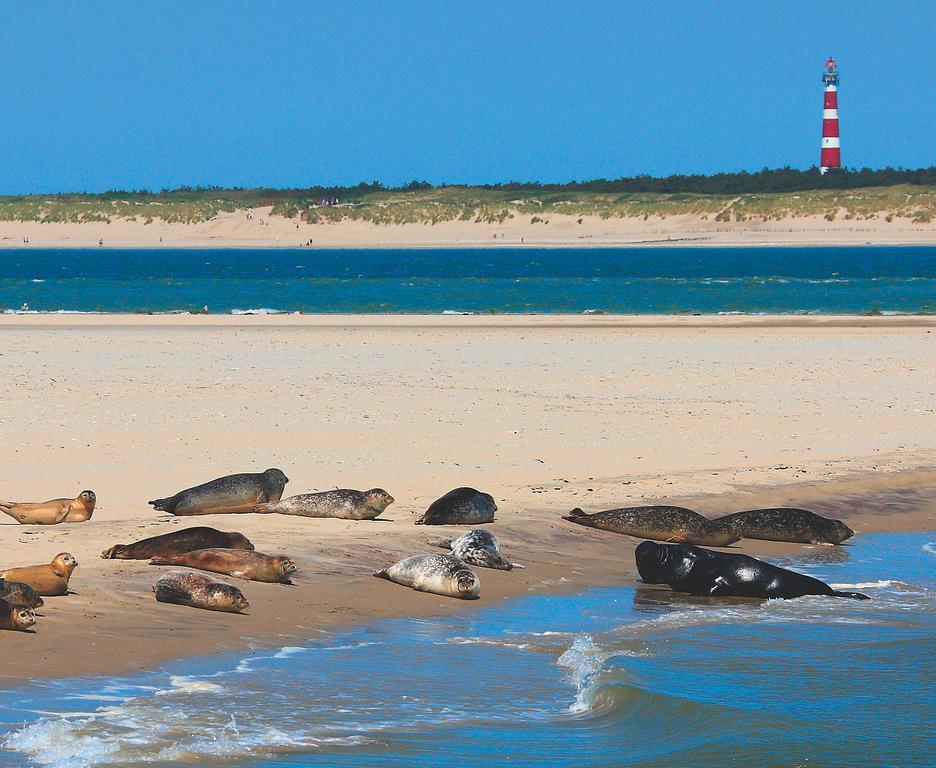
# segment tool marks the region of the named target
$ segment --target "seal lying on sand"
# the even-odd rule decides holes
[[[478,599],[480,592],[480,580],[461,560],[451,555],[443,554],[417,554],[404,559],[388,568],[377,571],[374,575],[401,585],[410,587],[414,590],[463,599]]]
[[[786,542],[817,544],[839,544],[855,534],[843,521],[823,517],[804,509],[794,508],[768,508],[735,513],[718,518],[716,522],[737,522],[739,532],[746,538]]]
[[[225,476],[179,492],[168,498],[152,500],[148,503],[157,510],[180,516],[225,513],[248,513],[254,511],[254,505],[258,503],[279,501],[288,479],[281,470],[273,468],[261,473],[244,473]]]
[[[175,555],[158,556],[150,560],[150,565],[169,565],[184,566],[210,572],[225,574],[242,579],[274,583],[291,583],[290,577],[298,569],[291,559],[285,556],[272,556],[257,552],[237,549],[209,548],[197,550]]]
[[[497,507],[492,496],[468,487],[462,487],[450,491],[432,503],[424,514],[414,522],[418,525],[476,525],[493,522]]]
[[[202,609],[226,612],[239,613],[249,607],[249,603],[237,587],[211,579],[202,574],[178,571],[172,571],[161,577],[152,588],[158,602],[178,604]]]
[[[485,529],[474,529],[454,539],[446,539],[433,543],[437,546],[451,550],[453,555],[467,564],[482,567],[509,571],[514,567],[523,568],[523,566],[509,561],[500,553],[499,544],[495,536]]]
[[[16,605],[0,598],[0,630],[5,630],[26,631],[36,624],[36,618],[34,612],[30,609],[22,605]]]
[[[90,490],[84,490],[74,499],[61,498],[39,503],[21,503],[0,501],[0,511],[8,515],[23,525],[51,525],[67,522],[71,523],[87,521],[92,517],[96,502],[96,494]]]
[[[32,588],[39,596],[57,596],[67,594],[70,576],[78,563],[74,557],[67,553],[60,553],[48,564],[8,569],[0,572],[0,579],[13,582],[20,582]]]
[[[297,495],[274,503],[259,503],[254,505],[254,511],[261,513],[274,513],[319,518],[333,518],[355,520],[371,520],[379,516],[395,499],[383,489],[375,488],[364,492],[348,489],[339,489],[323,492]]]
[[[5,600],[15,605],[23,606],[34,609],[44,606],[44,601],[34,589],[28,585],[21,582],[9,581],[0,579],[0,599]]]
[[[144,539],[131,544],[118,544],[103,551],[101,555],[102,559],[149,559],[155,557],[176,555],[199,549],[216,548],[254,550],[254,545],[239,532],[223,532],[210,527],[196,526]]]
[[[690,544],[713,546],[726,546],[739,540],[741,536],[737,529],[740,523],[712,521],[689,509],[675,506],[645,506],[607,510],[589,515],[576,507],[564,519],[584,526],[597,528],[637,537]]]
[[[639,574],[645,582],[655,584],[666,583],[675,591],[698,595],[723,596],[775,599],[780,598],[795,598],[807,595],[824,595],[864,600],[869,598],[861,593],[836,591],[820,580],[778,567],[749,556],[717,552],[686,545],[660,544],[644,541],[635,549],[635,558]]]

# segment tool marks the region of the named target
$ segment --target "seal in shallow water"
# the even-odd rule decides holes
[[[689,509],[675,506],[644,506],[608,510],[589,515],[576,507],[564,519],[581,525],[633,536],[671,542],[712,546],[726,546],[739,540],[742,536],[738,530],[740,523],[725,521],[712,521]]]
[[[410,587],[414,590],[463,599],[478,599],[480,592],[480,580],[461,560],[449,554],[418,554],[406,558],[388,568],[377,571],[374,575],[401,585]]]
[[[30,586],[21,582],[11,581],[0,579],[0,598],[13,604],[35,609],[43,606],[44,602],[37,592]]]
[[[30,609],[22,605],[16,605],[0,598],[0,630],[28,631],[36,622],[36,618],[34,612]]]
[[[739,531],[744,538],[797,543],[822,544],[839,544],[855,534],[843,521],[823,517],[807,510],[796,508],[769,508],[746,511],[723,516],[715,521],[737,522]]]
[[[0,579],[7,581],[20,582],[32,588],[39,596],[57,596],[67,594],[70,576],[79,563],[70,553],[59,553],[50,564],[13,568],[0,571]]]
[[[371,520],[379,516],[395,499],[383,489],[375,488],[364,492],[348,489],[338,489],[317,493],[301,494],[273,503],[257,503],[253,511],[264,513],[274,513],[319,518],[333,518],[355,520]]]
[[[492,496],[468,487],[462,487],[450,491],[432,503],[424,514],[414,522],[418,525],[476,525],[493,522],[497,507]]]
[[[74,499],[62,498],[36,503],[21,503],[0,501],[0,511],[8,515],[22,525],[51,525],[67,522],[71,523],[87,521],[92,517],[96,502],[96,494],[90,490],[84,490]]]
[[[860,593],[836,591],[820,580],[775,566],[746,555],[716,552],[689,545],[660,544],[645,540],[635,549],[635,558],[639,574],[646,583],[667,584],[675,591],[698,595],[776,599],[801,597],[807,595],[824,595],[865,600],[870,598]]]
[[[162,576],[153,587],[155,597],[158,602],[177,604],[201,609],[225,612],[240,613],[249,607],[249,603],[237,587],[210,578],[202,574],[189,572],[173,571]]]
[[[453,555],[469,565],[510,571],[514,567],[523,568],[523,566],[509,561],[500,552],[499,543],[494,535],[485,529],[474,529],[454,539],[447,539],[435,542],[436,546],[451,550]]]
[[[258,503],[279,501],[288,479],[281,470],[273,468],[261,473],[244,473],[225,476],[179,492],[168,498],[152,500],[148,503],[158,510],[181,516],[226,513],[248,513],[254,511],[254,505]]]
[[[223,532],[210,527],[197,526],[143,539],[131,544],[118,544],[103,551],[101,555],[102,559],[149,559],[154,557],[176,555],[199,549],[216,548],[254,550],[254,545],[240,532]]]
[[[184,566],[210,572],[225,574],[242,579],[273,583],[291,583],[290,576],[298,570],[291,559],[283,555],[273,556],[257,552],[237,549],[210,548],[192,551],[176,555],[157,556],[150,560],[150,565],[169,565]]]

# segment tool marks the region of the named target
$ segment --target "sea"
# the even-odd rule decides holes
[[[206,312],[221,314],[324,313],[438,313],[811,314],[936,314],[936,247],[860,247],[734,248],[523,248],[318,250],[314,249],[0,249],[0,311],[134,313]]]
[[[241,766],[248,768],[295,766],[519,766],[688,768],[922,767],[936,763],[936,535],[933,531],[860,535],[838,548],[804,546],[798,555],[773,562],[871,596],[869,602],[817,596],[771,601],[695,598],[621,578],[621,586],[590,589],[567,595],[533,594],[489,604],[476,605],[453,616],[386,620],[322,635],[307,643],[171,662],[157,670],[128,676],[18,682],[0,677],[0,766],[74,768],[89,766]],[[621,536],[622,575],[631,567],[632,542]]]

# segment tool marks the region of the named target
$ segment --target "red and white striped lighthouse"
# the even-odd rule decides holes
[[[837,102],[837,94],[839,79],[836,61],[830,57],[826,63],[822,79],[825,86],[824,93],[823,126],[821,148],[820,173],[824,174],[830,169],[836,169],[841,168],[839,125]]]

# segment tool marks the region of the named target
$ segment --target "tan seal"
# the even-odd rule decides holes
[[[12,568],[0,572],[0,579],[13,582],[19,582],[32,588],[39,596],[57,596],[67,594],[70,576],[79,563],[70,553],[59,553],[50,564]]]
[[[34,612],[27,607],[20,605],[16,605],[0,598],[0,630],[28,631],[36,622],[36,618]]]
[[[23,503],[0,501],[0,511],[8,515],[22,525],[52,525],[65,522],[70,523],[83,522],[91,519],[96,503],[96,494],[90,490],[84,490],[74,499],[63,498],[35,503]]]
[[[291,576],[298,569],[290,558],[282,555],[273,556],[253,551],[234,549],[211,548],[192,551],[175,555],[153,557],[150,561],[150,565],[171,565],[188,567],[210,572],[223,574],[243,579],[271,583],[291,583]]]
[[[239,613],[249,607],[249,603],[238,588],[223,582],[216,581],[202,574],[189,572],[173,571],[162,576],[153,587],[155,597],[158,602],[175,604],[215,611]]]

